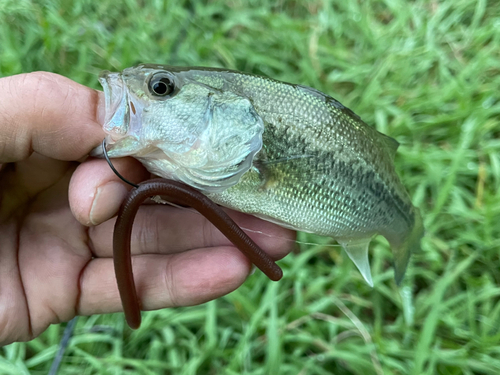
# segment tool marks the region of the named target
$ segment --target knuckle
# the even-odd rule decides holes
[[[206,219],[202,221],[202,230],[201,232],[203,236],[203,243],[205,247],[210,247],[214,246],[214,230],[216,230],[215,226],[207,219]]]
[[[30,334],[31,321],[26,310],[17,308],[6,308],[8,309],[0,312],[0,347],[14,342],[23,341],[28,341],[34,337]],[[4,308],[12,304],[2,302],[1,304]]]
[[[147,210],[151,207],[141,207],[137,216],[135,225],[133,226],[137,228],[138,248],[136,249],[138,254],[155,253],[161,253],[161,224],[158,219],[157,215],[152,214]]]
[[[53,87],[55,74],[44,72],[34,72],[3,78],[0,82],[0,92],[5,93],[5,100],[0,101],[0,160],[6,162],[21,160],[26,158],[32,153],[32,132],[31,127],[42,119],[44,114],[44,106],[39,103],[48,97],[46,91]]]
[[[166,299],[171,307],[176,307],[180,306],[178,293],[177,290],[175,278],[174,276],[175,272],[173,263],[170,258],[166,265],[164,279],[166,294]]]

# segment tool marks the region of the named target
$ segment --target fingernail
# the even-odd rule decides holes
[[[112,181],[114,182],[109,182],[98,188],[91,208],[89,218],[92,225],[97,225],[105,221],[114,216],[114,215],[118,210],[128,191],[124,183]]]

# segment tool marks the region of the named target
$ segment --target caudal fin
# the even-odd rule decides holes
[[[386,237],[390,244],[393,252],[395,273],[395,280],[398,285],[400,284],[404,276],[411,254],[420,249],[420,243],[424,233],[424,229],[422,219],[418,208],[414,208],[414,224],[410,231],[402,239],[401,237],[387,236]]]

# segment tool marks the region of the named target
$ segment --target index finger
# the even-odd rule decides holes
[[[62,160],[77,160],[84,156],[103,139],[104,134],[99,120],[104,110],[104,105],[100,105],[102,93],[77,83],[65,77],[53,73],[43,72],[34,72],[0,79],[0,163],[12,162],[25,159],[34,151],[52,158]]]

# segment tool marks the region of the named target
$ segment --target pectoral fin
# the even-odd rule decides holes
[[[360,272],[367,283],[373,288],[373,283],[368,256],[368,252],[369,244],[372,238],[364,240],[347,241],[341,240],[337,240],[344,249],[350,258],[354,263]]]

